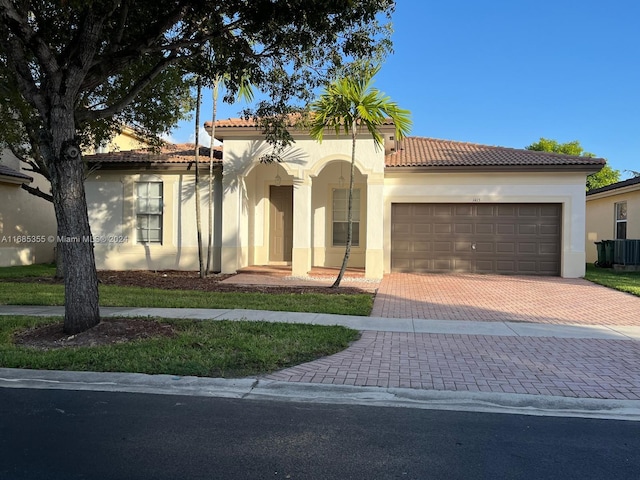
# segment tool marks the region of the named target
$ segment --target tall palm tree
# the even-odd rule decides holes
[[[219,73],[214,76],[212,83],[212,95],[213,105],[210,140],[209,172],[208,193],[209,199],[208,210],[209,224],[207,254],[206,267],[205,272],[207,276],[211,273],[213,256],[213,228],[214,224],[213,211],[213,175],[214,155],[215,133],[215,125],[217,118],[217,107],[220,88],[225,88],[225,81],[228,77],[228,74],[221,74]],[[254,98],[252,86],[246,75],[241,78],[236,99],[241,99],[247,102],[251,102]]]
[[[199,274],[200,278],[205,278],[205,273],[202,240],[201,204],[200,201],[200,184],[199,161],[199,154],[200,150],[199,139],[199,129],[201,102],[202,79],[199,75],[196,80],[197,83],[195,123],[195,196],[196,216],[197,238],[199,269]]]
[[[338,136],[342,132],[352,137],[352,147],[348,199],[347,235],[345,253],[340,271],[332,287],[338,287],[342,281],[349,259],[352,243],[353,218],[352,211],[355,162],[356,154],[356,139],[359,132],[364,130],[371,135],[377,148],[384,148],[384,140],[378,129],[390,118],[394,122],[396,138],[400,140],[408,135],[412,124],[409,111],[401,108],[386,95],[373,87],[373,78],[381,67],[377,66],[372,68],[359,68],[351,74],[337,79],[327,86],[318,99],[310,105],[312,114],[310,133],[311,137],[321,142],[326,129],[333,129]]]

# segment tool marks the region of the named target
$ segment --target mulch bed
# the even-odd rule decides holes
[[[173,290],[183,290],[217,292],[263,293],[294,294],[310,293],[331,294],[353,294],[372,293],[357,287],[342,285],[338,288],[331,288],[327,286],[262,285],[249,285],[221,283],[221,281],[233,276],[228,274],[217,274],[204,278],[200,278],[198,272],[182,271],[170,271],[101,271],[97,273],[100,284],[107,285],[153,288]],[[7,279],[6,281],[31,283],[62,284],[62,280],[49,277],[31,277],[18,279]]]
[[[102,320],[99,324],[92,328],[76,335],[69,335],[63,332],[63,324],[59,323],[31,329],[20,333],[14,336],[14,344],[45,350],[74,347],[85,347],[123,343],[136,340],[158,337],[174,337],[176,333],[170,324],[151,321],[125,318],[119,319],[112,319],[108,318]]]

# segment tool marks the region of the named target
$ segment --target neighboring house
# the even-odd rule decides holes
[[[195,206],[195,146],[190,144],[174,145],[169,144],[157,151],[147,149],[96,154],[86,157],[92,172],[85,183],[86,194],[97,268],[103,270],[198,270],[197,236]],[[214,217],[214,270],[220,271],[221,215],[221,150],[215,152],[214,185],[214,203],[217,207]],[[200,147],[200,159],[202,172],[201,195],[203,243],[206,249],[209,229],[208,210],[209,148]]]
[[[50,193],[50,184],[45,178],[39,175],[30,176],[22,173],[22,162],[12,154],[10,150],[6,149],[0,152],[0,266],[23,265],[54,262],[57,226],[53,204],[44,199],[31,194],[21,188],[21,184],[27,184],[45,193]],[[124,126],[122,132],[97,150],[102,152],[113,151],[126,151],[145,146],[144,141],[132,128]],[[93,152],[89,149],[85,154]]]
[[[48,263],[53,261],[55,244],[52,240],[56,233],[56,222],[52,204],[44,199],[34,196],[21,188],[22,183],[34,186],[47,193],[49,189],[48,183],[42,178],[36,179],[21,172],[21,161],[6,149],[0,153],[0,266],[27,265],[37,263]]]
[[[415,137],[396,142],[392,123],[381,127],[386,148],[377,150],[371,137],[364,133],[357,139],[354,208],[354,241],[349,266],[363,268],[367,278],[377,279],[390,272],[455,272],[579,276],[585,272],[585,176],[602,168],[605,160]],[[223,142],[224,155],[216,164],[214,180],[214,270],[229,274],[251,265],[290,265],[294,276],[306,276],[313,266],[339,267],[343,258],[346,235],[346,204],[352,140],[328,132],[322,144],[311,139],[305,131],[293,131],[296,142],[283,153],[282,163],[264,164],[259,160],[272,150],[252,121],[231,119],[216,122],[215,137]],[[198,269],[195,220],[193,146],[178,146],[174,151],[96,154],[89,161],[101,165],[86,182],[92,232],[102,243],[96,243],[96,260],[99,269],[171,269],[194,270]],[[203,174],[202,189],[203,235],[206,244],[208,230],[206,184],[208,153],[203,147],[201,155]]]
[[[640,239],[640,177],[636,177],[586,192],[586,261],[591,263],[597,261],[597,252],[594,242],[605,240],[630,239]]]

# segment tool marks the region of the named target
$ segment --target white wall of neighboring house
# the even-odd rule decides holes
[[[54,259],[54,253],[56,229],[56,223],[53,205],[44,199],[34,196],[20,187],[20,182],[16,182],[8,178],[0,179],[0,266],[27,265],[39,263],[51,263]],[[0,163],[19,172],[27,174],[35,179],[29,186],[39,187],[42,191],[49,193],[49,183],[42,177],[22,170],[21,162],[8,149],[1,152]]]

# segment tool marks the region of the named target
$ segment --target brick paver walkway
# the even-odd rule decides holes
[[[587,338],[519,337],[479,335],[411,333],[364,331],[360,340],[344,351],[325,358],[273,373],[265,378],[282,381],[441,390],[546,395],[581,398],[640,400],[640,342],[636,340],[611,340]],[[394,318],[411,318],[478,321],[516,321],[553,324],[611,325],[640,326],[640,298],[605,288],[581,279],[573,279],[479,275],[435,275],[391,274],[381,281],[371,316]]]
[[[379,286],[371,316],[394,318],[414,318],[452,320],[491,321],[515,321],[556,324],[624,325],[640,325],[640,298],[591,283],[583,279],[565,279],[554,277],[506,276],[489,275],[399,274],[387,275]]]
[[[582,398],[640,400],[640,342],[632,340],[619,340],[515,337],[470,335],[423,334],[364,331],[360,340],[343,352],[268,375],[267,379],[283,381],[364,386],[395,387],[420,389],[549,395]]]

